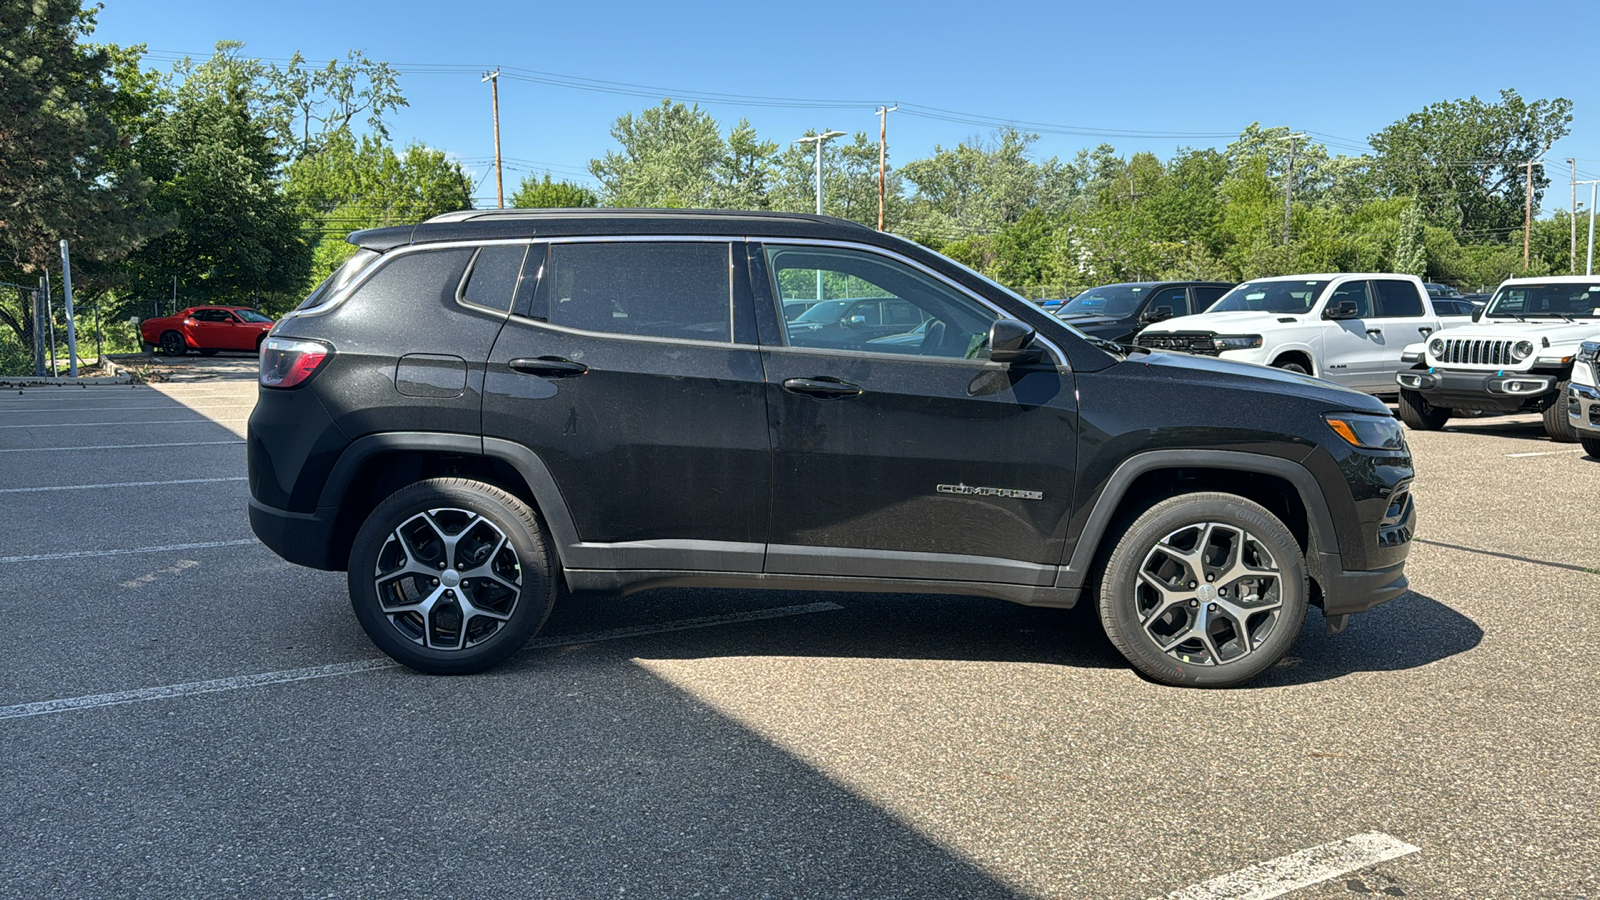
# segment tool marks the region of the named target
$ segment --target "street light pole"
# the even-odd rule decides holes
[[[815,145],[815,200],[816,214],[823,215],[822,148],[827,141],[845,134],[839,131],[826,131],[822,133],[805,137],[792,142],[797,144],[810,143]],[[822,271],[819,267],[816,271],[816,299],[820,302],[823,298],[823,284]]]
[[[1591,201],[1589,207],[1589,216],[1588,249],[1585,275],[1593,275],[1594,238],[1595,218],[1595,208],[1597,197],[1597,187],[1600,187],[1600,180],[1589,180],[1587,181],[1573,181],[1574,190],[1577,184],[1588,184],[1591,188]]]

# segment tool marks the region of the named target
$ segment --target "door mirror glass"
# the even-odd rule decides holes
[[[1146,321],[1154,323],[1168,319],[1173,316],[1173,311],[1171,307],[1165,306],[1159,306],[1148,311],[1145,317]]]
[[[1036,362],[1043,357],[1043,349],[1033,345],[1036,335],[1034,329],[1021,321],[1002,318],[995,321],[990,329],[989,344],[991,361],[1004,363],[1027,362]]]
[[[842,324],[846,327],[851,327],[858,328],[867,326],[867,317],[863,314],[857,313],[847,317]]]

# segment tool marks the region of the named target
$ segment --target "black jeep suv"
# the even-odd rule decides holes
[[[840,220],[807,215],[629,210],[467,211],[350,236],[359,252],[278,324],[263,346],[260,397],[249,423],[250,520],[257,536],[288,561],[348,573],[354,612],[375,643],[401,663],[429,673],[477,672],[509,656],[540,628],[560,592],[628,592],[669,585],[970,594],[1058,608],[1092,601],[1111,639],[1141,672],[1166,683],[1215,686],[1244,683],[1274,664],[1294,641],[1310,605],[1320,606],[1332,633],[1349,617],[1399,594],[1414,521],[1411,460],[1401,427],[1378,400],[1319,380],[1251,365],[1125,348],[1087,337],[989,280],[913,243]],[[784,302],[836,298],[912,306],[905,340],[811,343],[814,333],[783,316]]]

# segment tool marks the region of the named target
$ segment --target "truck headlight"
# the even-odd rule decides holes
[[[1258,335],[1241,335],[1229,336],[1223,335],[1212,337],[1212,343],[1214,348],[1219,351],[1240,350],[1258,348],[1262,346],[1262,337]]]
[[[1513,361],[1520,362],[1526,359],[1534,353],[1535,349],[1534,344],[1530,341],[1526,340],[1522,340],[1513,345],[1511,352],[1511,357]]]

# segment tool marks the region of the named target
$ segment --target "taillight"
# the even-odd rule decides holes
[[[336,353],[331,346],[319,341],[301,340],[278,337],[268,337],[261,343],[260,360],[260,384],[266,387],[277,388],[294,388],[308,381]]]

